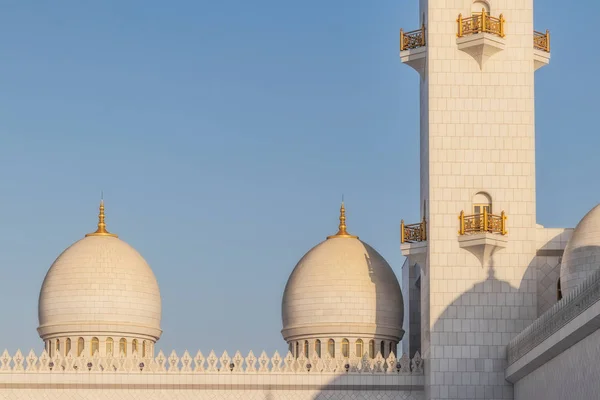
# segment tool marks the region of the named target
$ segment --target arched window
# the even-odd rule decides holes
[[[77,352],[77,356],[81,356],[82,353],[84,349],[84,339],[80,337],[79,339],[78,337]]]
[[[479,192],[474,196],[473,201],[473,214],[477,215],[478,214],[483,214],[485,208],[488,213],[492,213],[492,200],[490,195],[484,192]]]
[[[317,339],[315,343],[315,352],[320,359],[321,357],[321,341]]]
[[[113,340],[110,336],[106,340],[106,355],[111,354],[111,355],[114,353]]]
[[[52,341],[50,340],[48,341],[47,342],[47,347],[46,345],[47,349],[48,355],[50,357],[52,357]]]
[[[137,339],[133,339],[132,344],[132,354],[138,352],[138,343]]]
[[[69,338],[67,338],[65,344],[65,356],[69,354],[71,350],[71,339]]]
[[[559,277],[557,284],[557,300],[559,301],[561,300],[563,296],[562,297],[561,282]]]
[[[147,342],[145,339],[142,343],[142,356],[143,358],[147,357]]]
[[[483,192],[479,192],[474,196],[473,201],[473,212],[475,223],[475,227],[477,227],[477,230],[484,230],[484,221],[483,217],[484,211],[491,215],[492,211],[492,202],[491,198],[487,193]]]
[[[384,341],[381,341],[380,344],[380,352],[382,356],[382,357],[386,357],[385,354],[385,345]]]
[[[369,345],[369,357],[372,359],[376,358],[375,357],[375,342],[374,340],[370,340]]]
[[[96,352],[99,352],[99,340],[97,337],[93,337],[91,343],[91,353],[89,353],[93,356]]]
[[[304,343],[304,357],[308,359],[309,355],[309,343],[310,342],[306,341]]]
[[[121,338],[119,342],[119,356],[122,352],[126,357],[127,353],[127,342],[125,338]]]
[[[349,356],[349,343],[348,339],[343,339],[342,342],[342,355],[344,358],[348,358]]]
[[[57,355],[60,354],[60,341],[58,338],[56,341],[56,353]]]
[[[393,350],[392,343],[391,341],[389,344],[389,353],[387,354],[391,354]]]
[[[296,342],[295,345],[295,350],[294,357],[297,358],[298,358],[299,354],[299,342]]]
[[[335,358],[335,341],[332,339],[331,338],[328,342],[328,351],[329,355],[333,358]]]
[[[482,10],[486,10],[485,11],[488,16],[490,13],[490,7],[487,1],[483,0],[475,0],[472,5],[471,10],[472,14],[476,14],[481,15]]]
[[[362,339],[358,339],[355,343],[355,353],[357,357],[362,357],[364,354],[363,345],[363,341]]]

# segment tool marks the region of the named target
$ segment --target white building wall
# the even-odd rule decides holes
[[[537,272],[537,300],[538,316],[540,316],[558,301],[558,283],[560,276],[560,268],[565,247],[572,234],[573,229],[553,228],[545,228],[538,225],[537,234],[537,255],[535,261]]]
[[[600,398],[600,358],[600,329],[575,344],[517,382],[514,387],[516,400],[590,400]]]
[[[535,262],[537,273],[537,315],[540,316],[558,301],[558,283],[560,276],[560,268],[562,257],[556,256],[537,256]]]
[[[533,25],[533,0],[490,0],[492,17],[505,17],[505,49],[489,58],[482,68],[474,58],[457,48],[457,16],[470,16],[472,0],[430,0],[420,2],[427,30],[427,61],[421,87],[421,202],[426,201],[429,226],[427,263],[422,278],[422,343],[426,372],[426,399],[461,399],[470,398],[503,399],[512,398],[512,385],[504,380],[505,345],[537,316],[536,294],[537,286],[535,265],[536,245]],[[493,199],[493,213],[507,212],[508,217],[508,243],[506,248],[497,252],[491,265],[482,265],[474,255],[458,246],[458,214],[463,210],[468,214],[472,213],[472,199],[478,191],[486,191]]]
[[[600,355],[600,271],[597,271],[579,286],[570,292],[512,340],[507,347],[508,366],[505,376],[508,381],[515,384],[515,399],[599,399],[600,388],[599,384],[600,368],[597,361]]]
[[[348,399],[365,400],[375,399],[398,400],[423,400],[423,392],[414,392],[377,390],[371,391],[367,389],[347,390],[342,389],[326,390],[311,388],[291,388],[282,390],[268,389],[264,387],[236,389],[230,388],[217,389],[204,387],[190,388],[160,384],[156,385],[143,384],[137,386],[119,385],[118,389],[113,386],[104,387],[98,386],[89,389],[78,387],[61,387],[37,389],[26,389],[4,390],[0,387],[0,396],[5,400],[26,400],[41,399],[54,400],[71,399],[100,400],[137,400],[141,399],[148,400],[202,400],[206,399],[215,400],[292,400],[344,400]]]
[[[412,262],[411,258],[407,256],[402,268],[402,291],[407,300],[404,305],[404,319],[403,328],[405,332],[402,341],[402,353],[405,353],[412,357],[416,354],[416,352],[421,350],[421,308],[420,277],[421,273],[419,264]]]
[[[8,382],[0,377],[0,398],[4,400],[41,399],[103,399],[123,400],[130,399],[212,399],[216,400],[241,399],[279,400],[356,399],[423,400],[422,379],[396,379],[389,377],[338,376],[331,374],[317,374],[301,377],[296,377],[284,374],[257,374],[250,376],[235,374],[224,376],[216,374],[197,375],[193,374],[182,375],[158,374],[149,375],[135,374],[70,373],[72,374],[46,374],[42,376],[19,374],[13,374]]]

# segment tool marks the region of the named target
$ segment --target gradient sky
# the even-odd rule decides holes
[[[340,198],[345,194],[349,229],[378,250],[400,276],[399,219],[415,222],[419,220],[418,149],[418,74],[398,59],[398,30],[418,28],[418,0],[363,0],[286,2],[271,0],[81,2],[65,0],[59,2],[3,1],[0,18],[0,349],[42,349],[36,330],[38,293],[47,269],[63,249],[95,229],[100,191],[104,191],[108,228],[137,249],[151,265],[159,281],[163,300],[163,336],[157,348],[197,351],[284,350],[280,317],[281,295],[292,268],[305,252],[336,230]],[[552,29],[552,64],[536,73],[538,223],[554,227],[571,227],[600,200],[599,167],[600,133],[598,129],[599,53],[592,48],[597,28],[581,15],[600,15],[600,3],[592,1],[571,2],[548,0],[537,2],[535,29]]]

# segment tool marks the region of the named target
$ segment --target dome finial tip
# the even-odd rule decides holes
[[[115,234],[110,233],[106,230],[105,215],[105,210],[103,196],[103,192],[101,192],[101,198],[99,208],[98,222],[98,226],[96,231],[92,233],[86,234],[86,236],[104,236],[119,237]]]
[[[347,232],[345,209],[344,201],[343,200],[343,195],[342,197],[342,204],[341,202],[339,221],[338,231],[335,235],[327,237],[329,238],[327,239],[334,238],[358,238],[357,236],[351,235]]]

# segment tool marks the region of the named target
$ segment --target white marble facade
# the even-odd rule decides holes
[[[548,228],[536,224],[534,71],[550,63],[549,34],[534,33],[532,0],[420,0],[419,30],[401,35],[401,61],[418,71],[420,83],[421,224],[401,227],[401,252],[407,257],[402,270],[402,290],[391,267],[376,250],[347,231],[345,209],[342,203],[338,232],[309,250],[292,271],[282,298],[282,337],[290,345],[287,355],[246,354],[155,354],[154,347],[162,332],[160,291],[152,270],[139,253],[106,229],[103,203],[100,208],[98,229],[64,251],[50,268],[42,286],[39,303],[39,333],[46,346],[42,353],[3,352],[0,356],[0,399],[159,399],[378,399],[427,400],[450,399],[598,399],[600,369],[596,366],[600,314],[600,205],[585,216],[576,229]]]
[[[422,319],[422,353],[426,361],[426,399],[458,399],[473,398],[500,399],[513,398],[513,387],[504,378],[506,363],[505,345],[537,317],[536,296],[536,273],[532,263],[536,256],[535,139],[533,39],[533,0],[495,0],[486,3],[492,16],[505,18],[505,37],[498,38],[491,34],[480,33],[484,53],[487,39],[503,41],[502,50],[482,61],[459,48],[457,20],[460,14],[468,18],[475,9],[473,0],[422,0],[420,4],[426,30],[426,65],[421,77],[421,203],[427,204],[426,215],[429,224],[426,265],[421,279],[422,295],[421,306],[429,311]],[[506,247],[496,251],[493,257],[483,262],[459,244],[457,216],[462,212],[472,215],[476,196],[484,193],[491,201],[491,213],[498,214],[505,211],[510,221]]]

